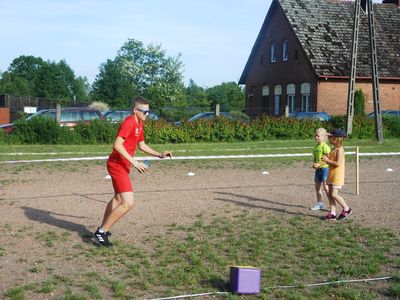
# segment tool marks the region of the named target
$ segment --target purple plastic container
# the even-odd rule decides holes
[[[239,294],[259,294],[260,292],[261,277],[261,273],[260,269],[254,267],[248,266],[230,266],[230,288],[232,292]]]

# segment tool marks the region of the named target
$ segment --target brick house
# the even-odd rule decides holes
[[[287,104],[290,112],[301,111],[325,111],[332,115],[346,115],[351,58],[352,36],[354,13],[354,2],[335,0],[273,0],[238,83],[246,85],[246,113],[251,116],[266,115],[283,115]],[[380,4],[374,4],[375,22],[375,32],[377,44],[381,109],[400,109],[400,0],[385,0]],[[373,111],[373,106],[368,23],[367,17],[362,14],[360,27],[357,66],[356,89],[362,89],[366,96],[366,113]]]

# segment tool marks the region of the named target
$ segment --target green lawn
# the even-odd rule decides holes
[[[9,223],[1,228],[13,239],[21,238],[26,234],[33,235],[42,246],[48,250],[44,256],[37,259],[27,271],[44,275],[45,280],[34,281],[21,285],[16,284],[0,294],[10,299],[48,298],[55,299],[145,299],[148,295],[163,297],[191,293],[216,292],[229,292],[229,265],[254,265],[262,270],[262,296],[239,296],[228,293],[226,299],[374,299],[384,297],[400,299],[400,236],[398,232],[368,228],[352,221],[332,223],[321,223],[303,216],[274,215],[255,211],[239,212],[232,218],[232,211],[218,213],[210,220],[206,220],[200,215],[196,217],[191,225],[183,226],[173,223],[162,230],[165,234],[149,237],[144,248],[117,239],[112,249],[96,247],[89,242],[91,236],[82,236],[87,243],[75,240],[68,232],[60,233],[53,231],[43,232],[35,228],[28,230]],[[176,156],[285,153],[311,153],[315,141],[283,141],[235,143],[152,145],[155,149],[172,149]],[[23,159],[36,159],[66,157],[107,156],[111,149],[111,145],[69,146],[2,146],[0,148],[0,160]],[[382,144],[367,140],[348,140],[345,145],[347,151],[353,151],[355,146],[359,146],[362,152],[391,152],[400,150],[400,140],[387,140]],[[233,166],[260,168],[260,163],[269,164],[290,163],[295,160],[309,160],[310,156],[290,159],[253,159],[225,160]],[[391,281],[337,284],[312,288],[305,287],[306,284],[340,280],[377,277],[394,276]],[[66,261],[75,266],[67,273],[47,267],[47,261],[53,261],[55,256],[61,261]],[[0,245],[0,259],[7,259],[7,245]],[[195,162],[174,160],[167,163],[176,165]],[[297,288],[286,289],[273,287],[294,284]],[[88,260],[86,267],[79,265],[83,256]],[[50,166],[57,168],[66,164],[46,163]],[[20,166],[24,168],[34,168],[34,164]],[[65,241],[69,241],[70,247],[65,247]],[[82,165],[73,172],[82,170]],[[11,168],[1,168],[6,172]],[[208,164],[218,163],[209,160]]]
[[[240,212],[232,218],[219,215],[206,223],[200,214],[190,226],[181,226],[173,223],[168,226],[165,234],[148,237],[146,250],[118,239],[113,248],[96,247],[88,243],[77,243],[67,234],[58,234],[53,231],[36,233],[36,238],[48,250],[46,256],[37,260],[29,272],[48,274],[47,279],[13,287],[5,291],[5,296],[14,299],[27,299],[31,296],[46,298],[53,292],[60,296],[54,299],[145,299],[149,295],[163,297],[180,295],[190,293],[227,292],[227,299],[259,299],[259,296],[238,296],[229,293],[229,266],[234,265],[254,265],[262,270],[261,295],[263,299],[374,299],[384,296],[395,299],[400,297],[400,236],[389,230],[377,230],[365,228],[352,222],[320,223],[316,226],[315,221],[302,216],[276,216],[258,212]],[[383,282],[337,284],[307,289],[306,284],[351,279],[362,279],[389,275],[396,278]],[[66,260],[77,267],[67,273],[46,268],[46,259],[53,260],[55,254],[59,260]],[[90,264],[84,268],[76,263],[84,256]],[[297,288],[286,289],[275,287],[294,284]],[[71,247],[65,247],[65,240],[70,242]],[[9,227],[9,232],[17,228]]]
[[[285,153],[310,153],[315,144],[314,140],[281,140],[279,141],[245,142],[237,143],[210,143],[176,144],[149,145],[158,150],[168,149],[173,151],[175,156],[226,155],[264,154]],[[27,160],[57,158],[82,157],[104,157],[109,155],[112,149],[112,145],[0,145],[0,161],[11,160]],[[400,151],[400,139],[387,139],[381,144],[373,140],[349,140],[345,142],[345,147],[346,151],[354,151],[356,146],[359,146],[361,152],[391,152]],[[138,150],[137,156],[144,156]]]

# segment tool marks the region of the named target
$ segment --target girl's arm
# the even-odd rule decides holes
[[[337,167],[341,166],[343,163],[344,155],[344,151],[343,147],[341,147],[333,151],[337,151],[336,160],[331,160],[327,157],[329,156],[324,155],[322,159],[325,162],[330,165]]]

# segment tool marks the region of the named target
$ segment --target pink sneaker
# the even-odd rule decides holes
[[[327,215],[321,218],[322,220],[333,221],[337,219],[336,215],[331,213],[330,211]]]
[[[343,210],[339,216],[338,217],[339,220],[342,220],[347,218],[352,212],[351,208],[349,207],[348,211]]]

